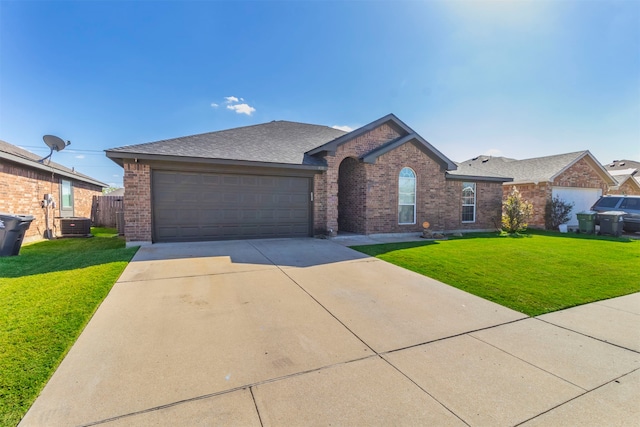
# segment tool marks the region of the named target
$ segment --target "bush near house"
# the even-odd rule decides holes
[[[522,199],[521,195],[517,188],[514,185],[509,195],[503,204],[503,210],[502,221],[503,229],[510,234],[517,233],[526,230],[529,220],[533,213],[533,207],[531,203]]]
[[[571,211],[573,210],[574,204],[563,200],[557,196],[546,202],[545,209],[545,227],[549,230],[557,230],[560,225],[568,222],[571,217]]]

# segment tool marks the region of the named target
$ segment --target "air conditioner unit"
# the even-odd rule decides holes
[[[79,218],[73,217],[71,218],[60,218],[60,227],[61,237],[87,237],[91,236],[91,218]]]

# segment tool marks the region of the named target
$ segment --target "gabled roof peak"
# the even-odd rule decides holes
[[[581,151],[538,157],[520,160],[504,158],[505,157],[492,157],[487,161],[481,156],[466,161],[459,164],[462,169],[467,169],[480,170],[505,176],[513,177],[514,183],[535,182],[533,183],[552,181],[563,172],[579,160],[583,158],[587,158],[589,162],[608,184],[616,182],[597,161],[587,149]]]
[[[386,124],[394,129],[401,137],[393,144],[389,144],[385,147],[380,147],[365,156],[365,161],[370,162],[375,161],[376,158],[394,148],[398,145],[411,141],[415,141],[425,150],[433,153],[439,162],[446,166],[447,170],[455,170],[457,167],[455,163],[443,154],[392,113],[386,115],[370,123],[352,131],[321,146],[315,148],[306,153],[310,155],[314,155],[325,152],[333,155],[339,146],[381,126]]]

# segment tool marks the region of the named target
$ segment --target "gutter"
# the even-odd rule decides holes
[[[302,170],[323,171],[327,170],[327,166],[321,165],[308,165],[300,164],[278,163],[263,162],[243,160],[235,160],[214,158],[192,157],[169,155],[130,153],[105,150],[106,156],[117,164],[123,166],[124,162],[121,160],[128,159],[133,159],[136,163],[140,160],[191,163],[233,166],[246,166]]]

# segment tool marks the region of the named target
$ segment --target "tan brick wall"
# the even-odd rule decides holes
[[[41,202],[45,193],[51,193],[56,204],[56,209],[49,210],[50,226],[55,235],[59,234],[59,221],[54,218],[60,215],[59,206],[60,190],[59,183],[61,178],[59,175],[37,170],[13,163],[2,161],[0,165],[0,212],[14,214],[33,215],[34,219],[25,235],[25,242],[35,241],[44,238],[46,227],[44,210],[41,206]],[[80,217],[90,217],[93,195],[101,195],[101,187],[78,181],[73,181],[74,215]]]
[[[586,188],[599,188],[602,190],[602,194],[606,194],[608,189],[608,185],[585,158],[582,158],[556,178],[553,182],[553,186]]]
[[[615,195],[640,195],[640,184],[634,184],[632,179],[628,179],[624,184],[617,189],[608,189],[606,194]]]
[[[151,171],[149,165],[126,161],[123,166],[124,168],[124,183],[126,190],[124,198],[125,236],[127,242],[152,242],[152,224],[151,220],[152,216],[151,195]]]
[[[530,228],[539,228],[543,229],[545,226],[544,214],[546,202],[552,198],[552,186],[547,182],[543,182],[538,184],[517,184],[505,183],[503,186],[503,200],[506,200],[512,189],[515,186],[521,194],[523,200],[530,202],[533,206],[533,215],[528,224]]]

